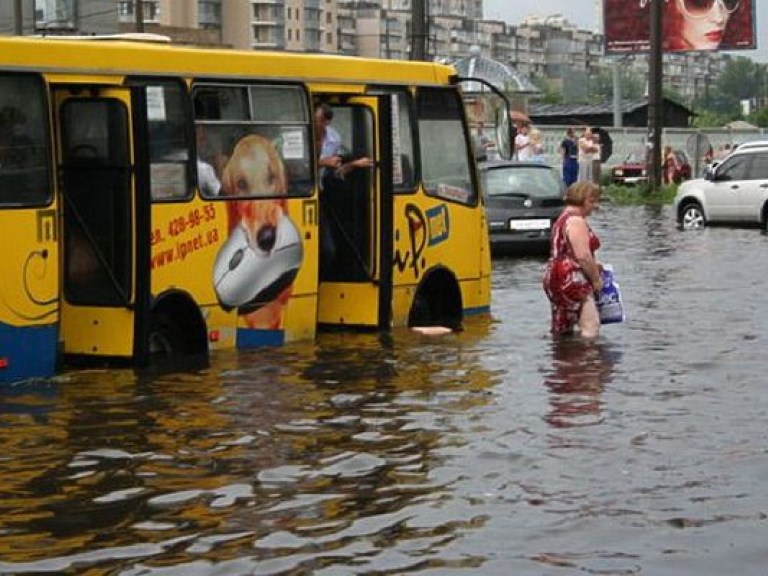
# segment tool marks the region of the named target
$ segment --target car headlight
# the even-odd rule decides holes
[[[623,176],[623,170],[621,169],[617,169],[614,171],[614,175],[617,176]]]

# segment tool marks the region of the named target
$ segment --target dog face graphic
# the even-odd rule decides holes
[[[287,181],[284,165],[276,148],[267,138],[259,135],[248,135],[238,141],[223,171],[222,178],[222,190],[224,195],[245,197],[285,195],[287,191]]]
[[[218,253],[214,266],[214,285],[220,304],[226,309],[236,308],[245,319],[247,325],[253,328],[276,329],[281,326],[283,308],[290,296],[292,285],[300,267],[303,255],[299,231],[287,214],[285,195],[288,189],[285,168],[278,152],[270,140],[258,135],[247,135],[237,143],[222,173],[222,195],[233,197],[249,197],[228,202],[230,235]]]

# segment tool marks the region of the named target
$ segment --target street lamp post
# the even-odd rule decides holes
[[[14,17],[15,35],[19,36],[23,35],[23,13],[22,6],[23,0],[15,0],[14,5]]]

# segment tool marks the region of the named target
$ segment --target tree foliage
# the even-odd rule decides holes
[[[716,84],[721,93],[731,99],[738,101],[755,98],[764,91],[763,80],[765,76],[765,66],[754,62],[748,58],[740,56],[728,61],[722,73],[717,80]]]
[[[749,100],[755,103],[768,101],[768,65],[757,63],[746,57],[740,56],[727,61],[722,74],[708,85],[704,95],[698,94],[693,103],[694,111],[698,114],[693,124],[697,127],[721,126],[733,120],[743,119],[741,104],[741,100]],[[763,109],[752,113],[747,120],[760,126],[768,125],[766,121],[767,112]]]

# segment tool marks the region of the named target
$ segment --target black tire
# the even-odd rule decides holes
[[[687,202],[681,207],[680,212],[679,222],[681,230],[695,230],[704,228],[706,225],[706,219],[701,205],[697,202]]]
[[[150,358],[157,359],[179,357],[187,354],[187,341],[185,336],[180,327],[174,323],[166,315],[157,315],[152,318],[150,330],[149,343],[149,348]]]

